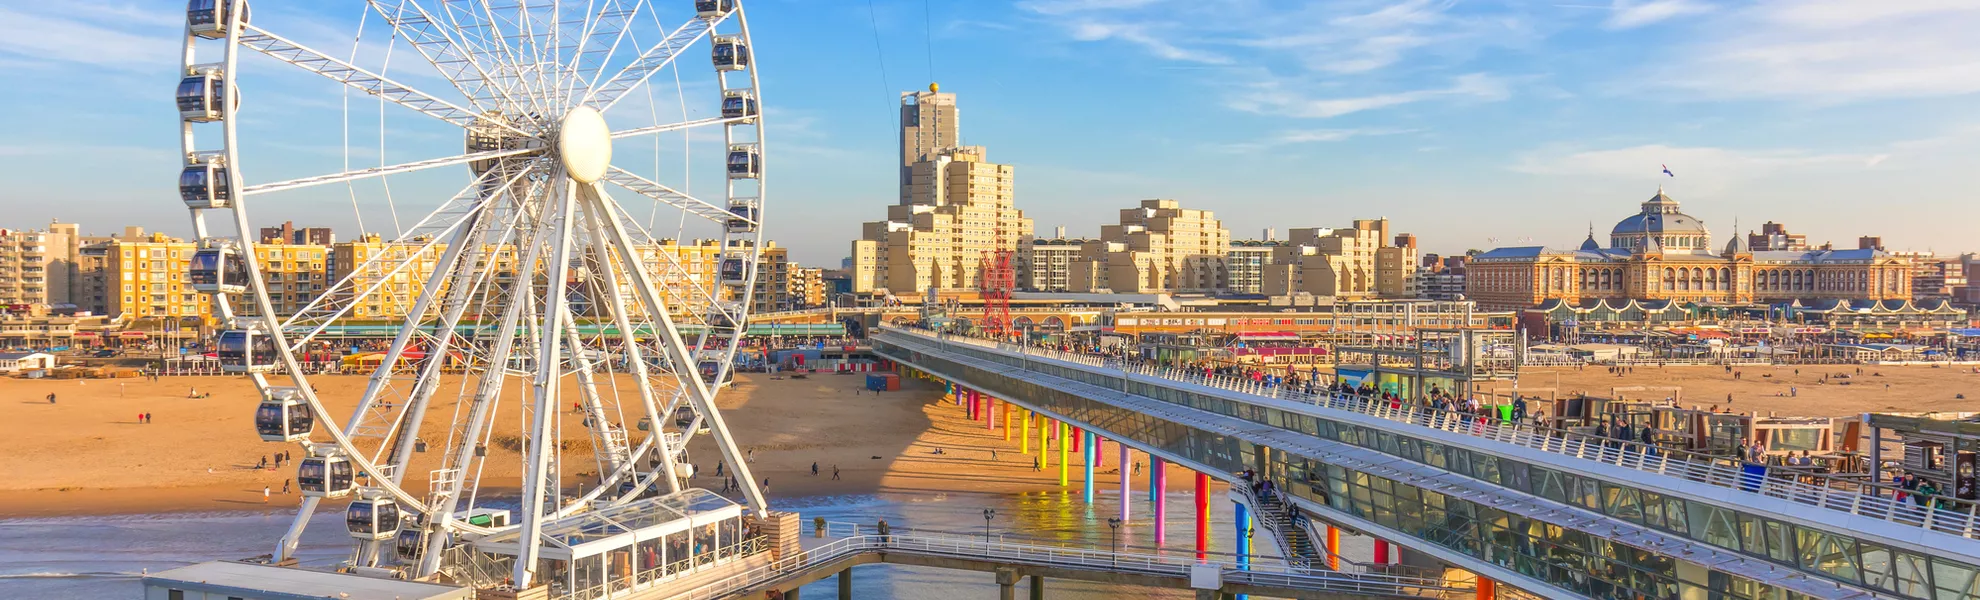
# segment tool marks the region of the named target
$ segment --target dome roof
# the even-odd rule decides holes
[[[1708,232],[1702,221],[1679,211],[1678,203],[1665,194],[1660,186],[1657,194],[1643,203],[1641,212],[1619,221],[1612,231],[1612,236],[1659,234],[1704,234]]]
[[[1725,247],[1724,254],[1728,256],[1749,253],[1749,249],[1743,236],[1735,232],[1735,233]]]

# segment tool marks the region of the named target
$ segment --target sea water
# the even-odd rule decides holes
[[[271,553],[293,517],[290,513],[213,512],[0,520],[0,597],[51,599],[134,599],[142,596],[140,575],[216,559],[242,559]],[[1107,521],[1119,515],[1120,495],[1111,489],[1086,505],[1076,486],[1063,491],[1008,495],[965,493],[887,494],[773,499],[773,508],[800,512],[809,536],[811,519],[872,524],[883,518],[892,526],[976,533],[985,532],[984,508],[996,511],[988,523],[989,534],[1101,549],[1154,548],[1151,506],[1145,487],[1128,493],[1132,519],[1116,530]],[[872,564],[854,571],[854,596],[862,598],[994,597],[997,591],[993,573]],[[317,512],[295,555],[304,566],[331,567],[346,559],[352,548],[340,509]],[[1191,592],[1047,580],[1048,598],[1194,598]],[[1194,547],[1194,500],[1188,491],[1167,494],[1167,550],[1186,554]],[[1212,497],[1210,551],[1227,552],[1235,547],[1232,504],[1220,489]],[[836,597],[836,582],[829,578],[806,587],[802,595],[814,599]],[[1257,552],[1276,554],[1275,550],[1258,547]]]

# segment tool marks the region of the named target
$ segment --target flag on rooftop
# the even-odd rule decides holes
[[[1660,165],[1662,168],[1662,173],[1668,176],[1675,177],[1674,173],[1669,169],[1667,165]]]

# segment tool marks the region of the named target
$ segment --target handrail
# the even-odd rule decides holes
[[[926,338],[939,343],[959,343],[1011,354],[1042,357],[1118,371],[1125,382],[1129,375],[1168,380],[1350,412],[1617,466],[1786,500],[1808,505],[1969,538],[1980,538],[1980,504],[1938,495],[1929,499],[1964,504],[1965,511],[1906,503],[1882,492],[1914,493],[1875,484],[1827,477],[1798,474],[1840,484],[1836,486],[1810,484],[1794,479],[1749,473],[1740,469],[1744,463],[1721,457],[1657,448],[1634,442],[1503,421],[1470,413],[1443,410],[1406,402],[1388,402],[1346,393],[1307,393],[1280,385],[1269,385],[1246,379],[1206,374],[1201,370],[1157,366],[1125,359],[1063,352],[1049,348],[1013,344],[917,329],[886,325],[881,331]]]
[[[964,538],[889,534],[850,536],[669,596],[678,600],[718,599],[756,588],[811,569],[868,552],[885,552],[968,558],[1036,565],[1187,578],[1195,565],[1206,564],[1219,567],[1228,581],[1311,590],[1401,596],[1451,595],[1469,591],[1417,578],[1368,574],[1302,573],[1255,565],[1249,570],[1238,570],[1230,563],[1195,560],[1191,557],[1177,557],[977,540]]]

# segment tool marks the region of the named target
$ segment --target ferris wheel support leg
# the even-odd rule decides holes
[[[288,529],[278,542],[278,546],[273,557],[277,563],[289,559],[298,545],[300,538],[307,523],[321,499],[314,496],[305,496],[297,511],[297,516]]]
[[[544,517],[545,493],[558,494],[559,490],[543,488],[552,479],[547,472],[555,447],[552,443],[560,382],[559,372],[563,351],[560,336],[556,335],[567,318],[568,297],[562,288],[565,268],[569,265],[574,208],[578,200],[578,183],[560,169],[550,180],[565,184],[555,203],[555,235],[550,241],[556,245],[549,265],[555,270],[548,273],[547,308],[543,313],[550,321],[537,330],[539,339],[536,376],[532,387],[533,409],[525,478],[522,488],[522,524],[518,541],[520,550],[513,574],[517,588],[527,588],[531,583],[542,542],[541,533]]]
[[[686,388],[688,400],[702,417],[707,419],[725,464],[734,472],[752,509],[760,516],[768,512],[767,502],[752,475],[740,449],[731,435],[714,403],[708,385],[699,374],[694,357],[689,351],[651,278],[644,269],[632,269],[631,273],[637,284],[635,288],[643,307],[658,323],[657,331],[670,362],[686,371],[680,379]],[[607,233],[614,239],[612,246],[624,263],[631,265],[641,264],[632,250],[634,244],[624,230],[601,184],[593,183],[586,199],[603,219]]]
[[[636,333],[624,309],[625,298],[618,285],[606,285],[610,300],[604,303],[620,333],[622,347],[635,378],[643,406],[652,424],[650,436],[657,446],[663,459],[659,468],[664,472],[670,493],[680,491],[681,483],[673,467],[675,454],[664,434],[666,419],[659,409]],[[605,250],[611,247],[599,224],[600,215],[594,210],[592,203],[581,203],[580,208],[584,216],[592,248],[599,254],[594,258],[604,272],[604,281],[615,282],[621,281],[612,257]],[[627,264],[628,269],[643,268],[638,264]]]

